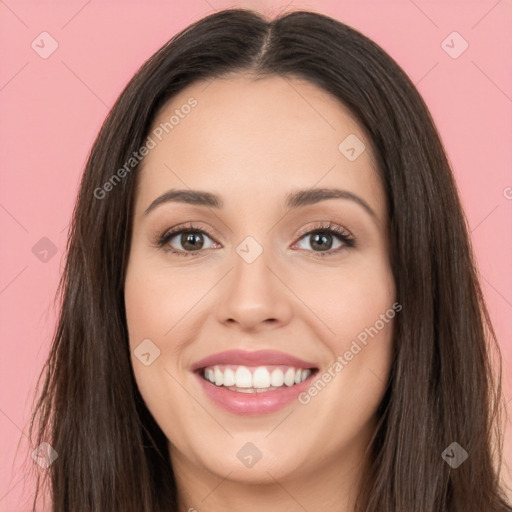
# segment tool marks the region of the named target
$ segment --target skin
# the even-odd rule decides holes
[[[180,510],[237,511],[281,510],[287,512],[333,510],[350,511],[369,460],[364,453],[375,428],[375,412],[385,391],[392,358],[393,320],[389,321],[306,406],[295,401],[278,412],[256,416],[237,416],[218,407],[205,394],[190,369],[193,363],[211,354],[230,349],[256,350],[275,349],[316,363],[321,374],[349,349],[359,332],[372,325],[395,303],[395,284],[390,267],[385,194],[375,167],[370,139],[345,106],[328,93],[307,81],[276,76],[257,80],[247,75],[233,75],[209,82],[195,82],[165,105],[153,123],[154,128],[194,96],[199,104],[145,157],[139,177],[130,252],[125,287],[125,301],[134,372],[139,389],[151,413],[169,440],[169,450],[178,485]],[[192,221],[210,235],[203,235],[200,256],[183,257],[153,246],[152,240],[172,228]],[[286,213],[283,202],[289,191],[313,187],[335,187],[350,191],[365,200],[376,213],[373,218],[358,203],[345,199],[330,199]],[[171,188],[202,190],[220,195],[225,205],[220,209],[181,203],[165,203],[143,215],[153,200]],[[299,234],[314,229],[324,220],[350,231],[358,245],[335,252],[344,244],[333,234],[330,256],[321,257],[313,236]],[[348,134],[355,134],[367,147],[355,161],[349,161],[337,148]],[[235,250],[250,235],[263,247],[263,253],[249,265]],[[160,355],[147,367],[132,352],[147,337],[160,349]],[[262,452],[262,458],[251,468],[244,467],[236,453],[249,441]],[[178,251],[185,251],[180,234],[167,243]]]

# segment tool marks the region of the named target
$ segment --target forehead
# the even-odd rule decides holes
[[[250,76],[238,75],[193,83],[168,101],[155,118],[150,133],[156,144],[145,158],[140,169],[140,198],[146,206],[157,195],[168,189],[177,187],[209,190],[221,196],[239,196],[251,190],[252,195],[266,201],[279,197],[293,189],[317,186],[342,186],[367,197],[368,201],[373,201],[377,210],[382,199],[371,143],[365,131],[353,117],[347,107],[332,95],[308,81],[290,77],[274,76],[256,79]],[[351,161],[344,152],[354,141],[365,146],[355,146],[360,155]]]

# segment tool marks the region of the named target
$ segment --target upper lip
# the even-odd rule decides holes
[[[194,371],[207,367],[222,364],[244,365],[251,366],[278,365],[285,365],[303,369],[316,368],[315,364],[285,353],[273,350],[250,351],[236,350],[228,350],[208,356],[193,364],[191,368]]]

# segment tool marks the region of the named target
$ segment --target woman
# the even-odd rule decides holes
[[[118,99],[94,143],[82,181],[70,234],[68,259],[61,283],[62,309],[32,426],[38,426],[35,445],[47,440],[58,457],[48,468],[54,511],[330,510],[371,512],[506,511],[508,505],[499,481],[501,388],[491,365],[491,352],[498,349],[476,274],[467,228],[451,170],[429,111],[408,77],[380,47],[350,27],[318,13],[294,12],[269,21],[249,10],[225,10],[202,19],[173,38],[140,69]]]

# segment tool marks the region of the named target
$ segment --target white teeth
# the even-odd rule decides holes
[[[215,383],[218,387],[219,386],[223,385],[224,375],[216,365],[214,368],[214,373]]]
[[[247,367],[243,366],[239,366],[236,371],[235,376],[235,383],[236,387],[244,388],[248,388],[252,387],[252,376],[250,371]]]
[[[236,381],[235,376],[235,374],[233,370],[229,368],[227,368],[224,372],[224,380],[223,385],[227,387],[228,386],[234,386]]]
[[[276,368],[261,366],[250,369],[246,366],[231,367],[227,367],[223,370],[217,365],[211,367],[205,368],[203,375],[206,380],[218,386],[224,386],[234,391],[249,393],[269,391],[278,389],[284,385],[288,387],[302,382],[310,376],[312,370],[288,367],[284,373],[282,367]]]
[[[284,380],[284,376],[282,371],[279,369],[274,369],[271,374],[271,385],[275,387],[279,387],[283,385]]]
[[[205,374],[205,378],[211,382],[215,383],[215,377],[214,370],[211,368],[207,368]]]
[[[270,381],[270,374],[265,367],[258,367],[255,371],[252,377],[253,380],[251,385],[255,388],[266,388],[270,387],[271,382]]]
[[[291,386],[294,384],[295,380],[295,372],[294,368],[289,368],[286,372],[284,376],[284,382],[286,386]]]

